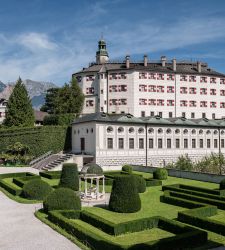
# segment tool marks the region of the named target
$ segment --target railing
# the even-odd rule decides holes
[[[31,166],[42,160],[46,158],[52,154],[52,151],[48,151],[48,152],[31,161],[29,164]]]

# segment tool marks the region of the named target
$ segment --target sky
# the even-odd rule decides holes
[[[43,0],[0,0],[0,81],[5,83],[15,81],[19,76],[23,79],[30,79],[40,81],[51,81],[60,86],[70,81],[72,73],[79,71],[95,60],[98,40],[103,36],[106,42],[109,55],[111,60],[124,59],[125,55],[129,54],[132,60],[142,60],[145,53],[150,59],[157,60],[164,54],[169,59],[175,58],[182,60],[197,60],[208,62],[209,66],[225,74],[225,0],[219,0],[140,0],[105,0],[101,1],[89,0],[53,0],[49,1]]]

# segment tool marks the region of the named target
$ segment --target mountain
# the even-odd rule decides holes
[[[45,100],[45,96],[48,89],[53,88],[57,88],[58,86],[51,82],[38,81],[34,81],[29,79],[27,79],[23,81],[23,83],[25,86],[31,99],[32,103],[34,109],[39,110],[42,105],[44,104]],[[7,85],[1,82],[0,83],[0,98],[2,95],[2,98],[8,99],[11,93],[16,82],[12,82],[7,84]]]
[[[6,85],[2,82],[0,80],[0,92],[1,92],[5,89]]]

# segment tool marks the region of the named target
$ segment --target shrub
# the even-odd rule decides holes
[[[124,165],[123,167],[122,165],[122,171],[127,172],[131,174],[133,170],[132,166],[128,165]]]
[[[64,163],[62,169],[59,185],[59,187],[63,187],[73,189],[71,190],[78,191],[79,189],[79,180],[78,173],[77,164],[73,163]]]
[[[162,180],[166,180],[168,176],[168,171],[164,168],[161,168],[157,169],[157,170],[153,172],[153,178],[155,179]]]
[[[175,167],[176,169],[185,170],[189,170],[189,171],[193,169],[193,164],[191,160],[188,156],[189,155],[184,155],[183,157],[183,155],[179,157],[177,162],[175,163]]]
[[[146,190],[146,183],[145,179],[141,176],[132,175],[135,180],[137,189],[138,191],[138,193],[144,193]]]
[[[52,193],[52,187],[47,183],[39,179],[33,179],[35,180],[31,180],[24,184],[22,191],[22,196],[28,199],[41,200],[43,200],[51,191]]]
[[[225,189],[225,179],[223,179],[220,183],[220,190],[221,190]]]
[[[85,165],[85,167],[88,166],[87,173],[90,174],[95,174],[102,175],[103,173],[103,172],[102,168],[98,165],[94,163],[89,163]]]
[[[146,183],[146,187],[155,186],[161,186],[162,185],[162,181],[161,180],[151,179],[145,179]]]
[[[81,202],[80,197],[77,196],[74,192],[74,191],[68,188],[58,188],[50,194],[47,197],[44,201],[43,204],[44,211],[46,212],[54,210],[80,210],[81,208]]]
[[[113,182],[112,190],[110,198],[109,205],[110,210],[117,212],[124,213],[131,213],[139,211],[141,208],[141,201],[138,192],[137,187],[135,183],[135,179],[130,175],[123,175],[125,176],[121,176],[115,177],[115,178]]]

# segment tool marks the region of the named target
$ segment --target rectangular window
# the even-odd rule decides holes
[[[211,144],[210,139],[207,139],[207,148],[210,148],[211,146]]]
[[[129,149],[134,149],[134,138],[129,138]]]
[[[154,116],[154,111],[152,111],[151,113],[150,111],[150,116]]]
[[[151,138],[149,138],[149,148],[153,148],[154,147],[153,143],[153,139]]]
[[[185,118],[186,116],[185,112],[182,112],[182,117]]]
[[[195,117],[195,113],[191,113],[191,118],[194,119]]]
[[[145,111],[141,111],[141,117],[145,117]]]
[[[124,139],[123,138],[119,138],[118,140],[119,144],[118,142],[119,146],[118,144],[119,148],[119,149],[123,149],[124,147]]]
[[[171,148],[171,139],[167,139],[167,148]]]
[[[192,148],[196,148],[196,139],[192,139]]]
[[[225,148],[223,147],[225,146],[224,139],[221,139],[221,148]]]
[[[199,147],[202,148],[203,148],[203,139],[200,139],[199,142]]]
[[[212,113],[212,119],[215,119],[215,113]]]
[[[144,149],[144,139],[143,138],[139,138],[139,149]]]
[[[160,112],[158,113],[159,117],[163,118],[162,117],[162,112]]]
[[[158,140],[158,148],[162,148],[163,147],[162,143],[162,139],[160,137]]]
[[[202,113],[202,118],[206,118],[206,113]]]
[[[107,148],[109,149],[113,149],[113,138],[107,138]]]
[[[103,89],[101,89],[101,94],[103,94]]]
[[[180,140],[178,139],[176,139],[176,148],[180,148]]]
[[[169,118],[172,118],[173,114],[172,112],[169,112]]]
[[[214,148],[218,148],[218,140],[216,139],[214,139]]]
[[[184,139],[184,148],[188,148],[188,139]]]

